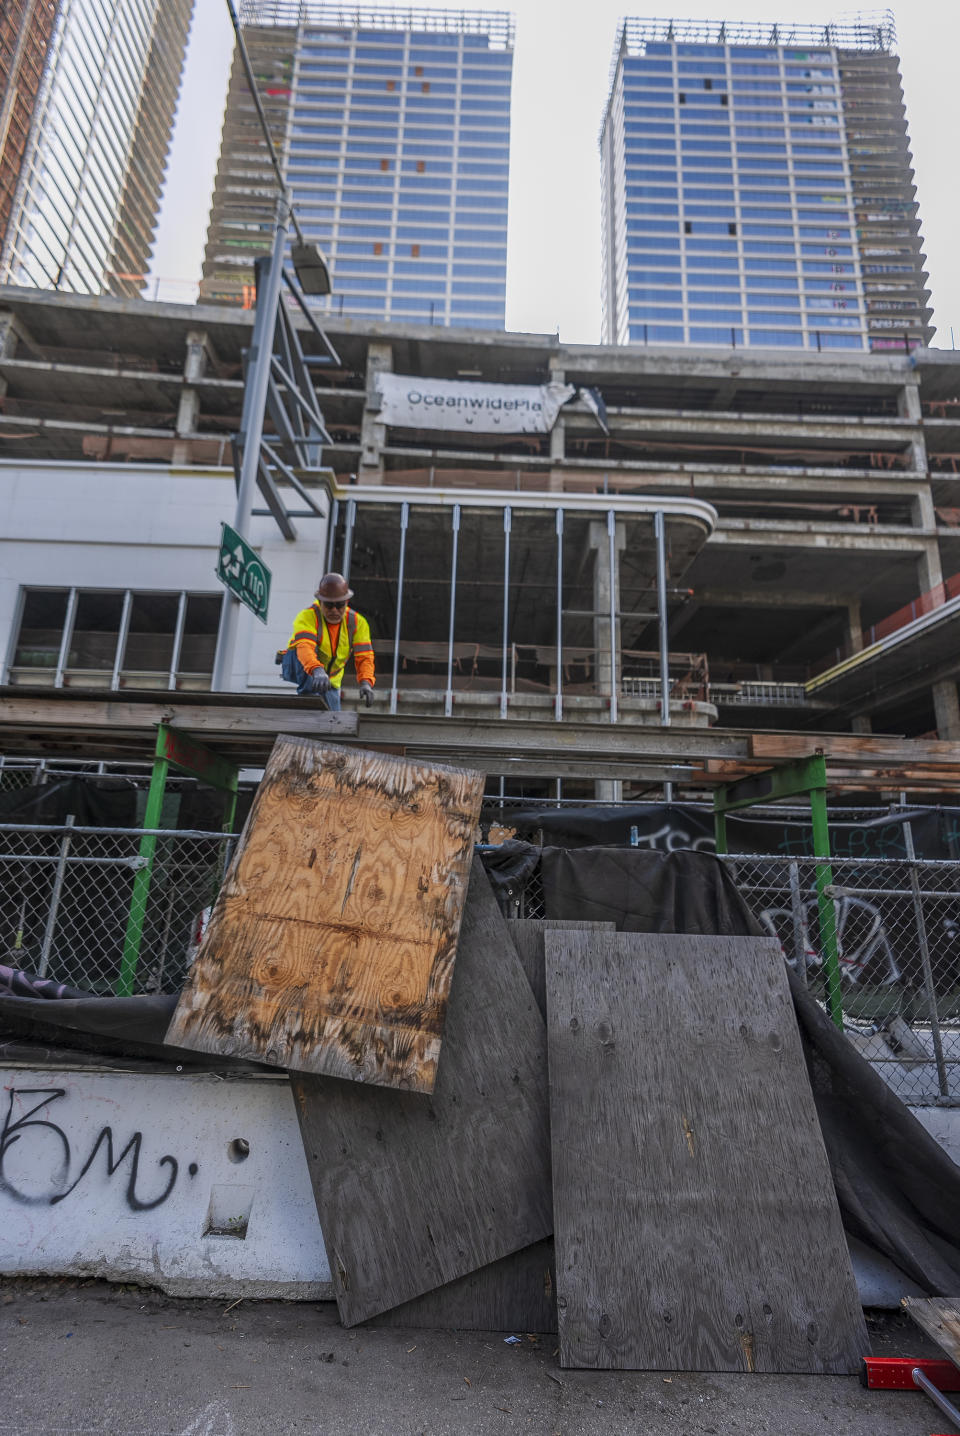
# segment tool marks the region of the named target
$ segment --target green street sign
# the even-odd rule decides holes
[[[217,568],[217,577],[239,601],[245,605],[262,621],[266,624],[271,580],[271,572],[247,542],[226,523],[222,523],[220,547]]]

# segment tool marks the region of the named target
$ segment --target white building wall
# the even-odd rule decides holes
[[[177,469],[154,465],[0,462],[0,660],[9,665],[19,614],[19,596],[23,587],[65,587],[214,592],[221,588],[215,574],[221,522],[232,522],[236,500],[232,469]],[[295,612],[311,601],[324,561],[328,524],[321,518],[297,519],[298,540],[287,544],[271,518],[254,518],[249,539],[273,573],[267,625],[244,609],[231,689],[275,692],[280,681],[274,659],[276,649],[286,644]],[[322,489],[316,501],[325,503]]]

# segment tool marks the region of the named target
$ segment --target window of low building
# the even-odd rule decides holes
[[[222,598],[220,593],[169,592],[70,588],[25,588],[22,593],[21,614],[7,681],[11,684],[52,687],[209,689],[212,673]]]

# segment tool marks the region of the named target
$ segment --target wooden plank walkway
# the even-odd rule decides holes
[[[779,948],[772,939],[570,932],[545,933],[557,1270],[561,1365],[570,1367],[773,1372],[854,1372],[869,1347]]]
[[[284,736],[277,740],[231,866],[166,1037],[171,1044],[203,1052],[264,1060],[289,1068],[425,1092],[433,1090],[483,785],[482,774],[461,769],[433,767]]]

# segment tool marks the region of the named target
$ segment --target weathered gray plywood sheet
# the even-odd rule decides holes
[[[561,1364],[568,1367],[781,1372],[853,1372],[869,1347],[778,944],[763,938],[546,932],[545,939],[558,1300]]]
[[[547,1239],[380,1315],[372,1319],[372,1325],[440,1329],[493,1331],[517,1333],[555,1332],[557,1328],[553,1239]]]
[[[483,868],[475,857],[469,880],[436,1086],[430,1097],[291,1073],[304,1144],[342,1321],[349,1326],[450,1282],[549,1236],[552,1230],[544,1026]]]
[[[557,1328],[553,1241],[549,1238],[391,1310],[374,1319],[374,1325],[522,1332],[555,1332]],[[550,929],[616,930],[614,923],[595,923],[558,919],[510,920],[507,928],[541,1012],[545,1016],[543,931]]]
[[[519,919],[511,922],[509,929],[519,957],[541,1012],[546,1018],[546,1005],[544,971],[544,933],[548,930],[572,930],[615,931],[615,924],[611,922],[582,922],[570,919]]]
[[[946,1356],[955,1364],[960,1366],[960,1299],[935,1296],[931,1298],[913,1297],[903,1297],[903,1304],[912,1318],[928,1336],[941,1346]]]

